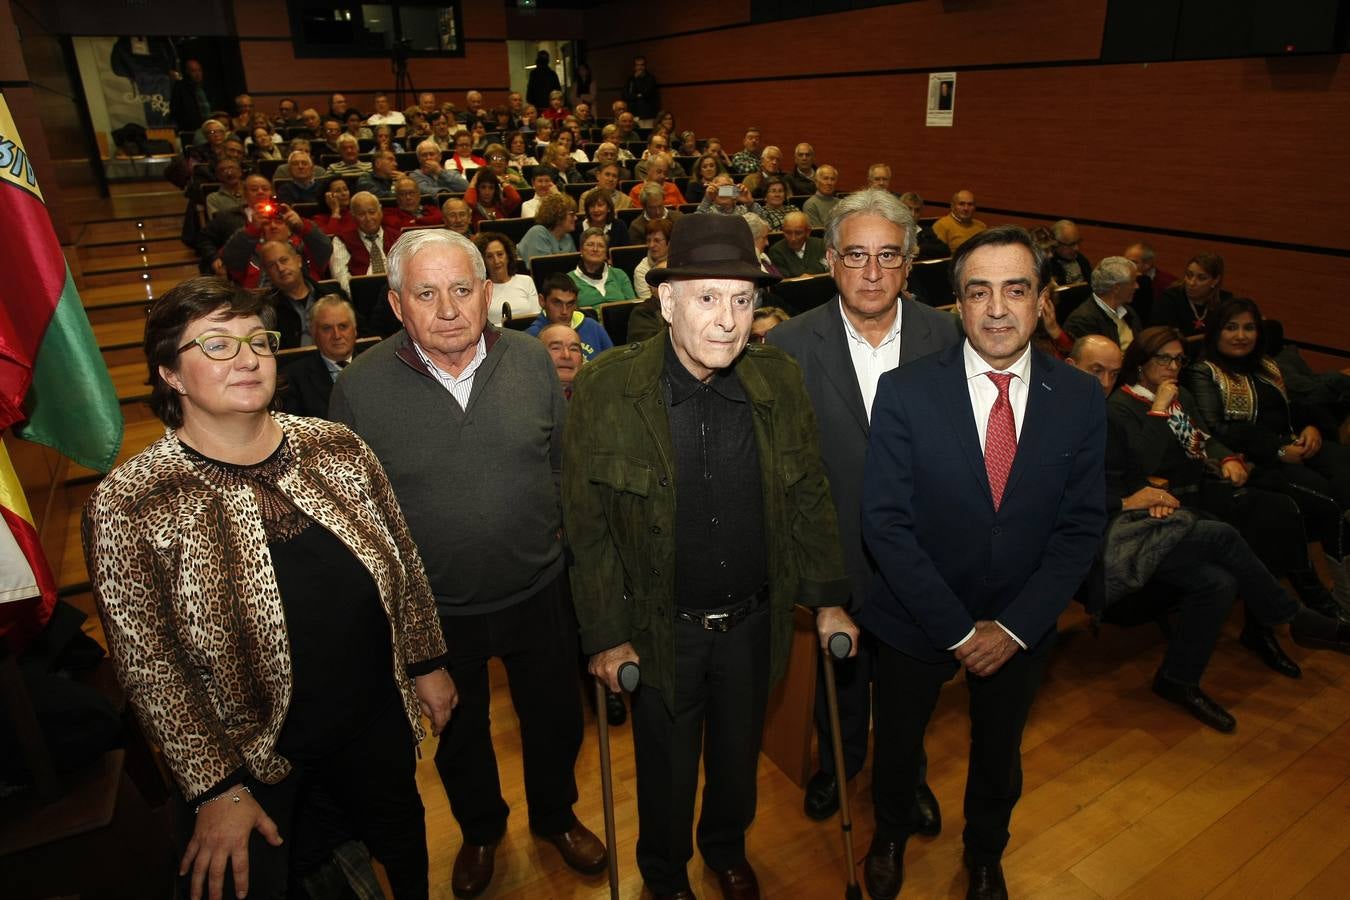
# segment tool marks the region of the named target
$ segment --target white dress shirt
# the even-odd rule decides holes
[[[349,270],[351,258],[350,252],[343,241],[335,236],[332,241],[332,255],[329,262],[330,271],[335,279],[338,280],[344,292],[349,292],[349,286],[352,275]],[[359,239],[366,247],[369,253],[372,242],[380,248],[380,253],[385,256],[387,265],[387,255],[384,250],[383,226],[373,236],[367,235],[358,229],[356,233]],[[371,274],[369,265],[365,274]]]
[[[850,356],[869,422],[879,379],[882,374],[898,367],[899,363],[901,343],[900,339],[903,304],[897,303],[893,325],[877,347],[873,347],[869,341],[858,332],[848,317],[840,299],[839,313],[843,321]]]
[[[998,387],[993,380],[987,377],[988,373],[1008,373],[1014,376],[1009,383],[1009,403],[1012,408],[1015,430],[1019,440],[1025,415],[1031,372],[1030,344],[1026,347],[1019,359],[1005,369],[996,369],[980,357],[967,339],[963,346],[963,358],[968,390],[982,453],[986,443],[989,415],[999,395]],[[1000,622],[996,622],[1023,650],[1027,649],[1026,643]],[[973,627],[968,634],[948,649],[955,650],[971,638],[976,633]]]
[[[466,409],[472,390],[475,373],[485,358],[487,353],[485,337],[480,335],[474,358],[458,376],[449,375],[434,364],[416,341],[410,341],[421,360],[431,374],[446,388],[462,409]]]

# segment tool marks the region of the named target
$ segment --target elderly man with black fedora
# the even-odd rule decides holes
[[[755,813],[757,760],[769,687],[785,671],[795,603],[815,607],[822,642],[839,630],[857,639],[856,629],[842,607],[850,591],[840,555],[836,515],[819,450],[812,407],[798,365],[777,347],[747,343],[760,287],[779,280],[760,269],[750,230],[741,217],[689,216],[674,226],[667,267],[648,272],[669,328],[646,341],[609,352],[586,366],[575,381],[564,445],[563,502],[565,531],[576,560],[572,572],[574,602],[592,674],[617,691],[620,665],[639,662],[642,681],[633,698],[632,720],[638,784],[639,834],[636,859],[648,889],[656,897],[692,898],[687,873],[701,748],[706,782],[697,834],[698,849],[728,898],[758,898],[758,882],[745,854],[745,834]]]

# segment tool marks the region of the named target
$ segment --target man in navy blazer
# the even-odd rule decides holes
[[[1100,388],[1092,378],[1030,348],[1040,298],[1049,289],[1048,264],[1028,233],[1017,226],[1001,226],[971,238],[954,255],[952,277],[967,341],[882,376],[875,399],[863,486],[863,537],[878,569],[860,619],[877,639],[874,779],[876,830],[864,870],[873,898],[895,898],[902,884],[904,846],[914,827],[913,797],[923,734],[943,684],[965,667],[972,724],[963,836],[970,898],[1007,897],[1000,863],[1012,810],[1021,792],[1020,741],[1054,641],[1056,622],[1091,566],[1105,525],[1104,476],[1105,414]]]
[[[916,246],[911,211],[888,191],[876,189],[854,192],[834,206],[827,224],[824,254],[840,295],[834,300],[774,327],[766,340],[788,351],[801,367],[817,420],[822,454],[837,510],[842,551],[851,582],[850,614],[858,615],[875,571],[863,545],[861,530],[862,475],[873,399],[880,374],[962,341],[958,319],[919,302],[900,299]],[[846,775],[850,779],[861,770],[867,753],[871,703],[872,656],[867,639],[862,640],[856,658],[835,663]],[[817,680],[816,721],[821,767],[808,782],[804,805],[807,816],[824,820],[838,807],[838,780],[830,745],[823,676]],[[920,806],[920,833],[933,835],[941,829],[938,804],[921,776],[915,797]]]

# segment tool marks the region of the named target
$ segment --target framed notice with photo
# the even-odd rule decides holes
[[[932,127],[950,127],[953,123],[955,99],[956,72],[944,72],[942,73],[930,73],[927,86],[927,108],[926,125]]]

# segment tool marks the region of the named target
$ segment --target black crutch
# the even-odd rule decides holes
[[[846,900],[861,900],[862,896],[856,875],[846,773],[833,664],[835,660],[847,658],[852,649],[852,640],[847,633],[838,632],[830,636],[826,647],[822,647],[823,664],[833,757],[835,762],[835,774],[839,799],[839,813],[845,851],[845,857],[848,881],[845,894]]]
[[[596,717],[599,730],[599,743],[606,844],[608,851],[608,874],[611,900],[619,900],[619,879],[612,786],[612,767],[610,753],[608,723],[605,712],[607,686],[601,679],[595,679],[597,709]],[[631,694],[637,688],[640,681],[640,670],[638,664],[630,661],[622,664],[619,669],[618,678],[621,689]]]

